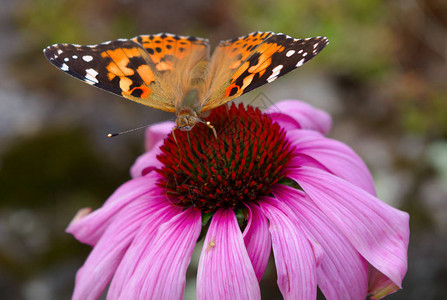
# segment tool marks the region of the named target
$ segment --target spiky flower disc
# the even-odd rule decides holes
[[[283,176],[281,171],[287,166],[291,156],[291,148],[285,137],[285,131],[259,110],[251,107],[246,108],[241,104],[237,106],[233,104],[229,107],[225,105],[214,110],[207,119],[217,130],[217,140],[214,136],[212,130],[202,124],[188,132],[175,131],[175,139],[172,133],[168,136],[161,148],[162,152],[157,158],[165,165],[158,171],[164,177],[160,184],[169,196],[173,196],[176,205],[187,207],[193,206],[200,209],[204,212],[212,212],[219,208],[242,208],[246,201],[256,201],[258,196],[269,194],[273,185],[279,181]]]

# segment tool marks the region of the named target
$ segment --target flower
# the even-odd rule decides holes
[[[216,108],[208,118],[218,131],[218,139],[203,123],[189,132],[175,131],[175,137],[171,132],[174,124],[170,122],[153,125],[147,130],[146,153],[139,157],[131,170],[132,179],[124,184],[98,209],[92,212],[83,209],[66,230],[80,241],[94,248],[77,274],[73,299],[98,299],[109,284],[107,299],[180,299],[183,295],[187,270],[193,250],[201,234],[205,234],[197,275],[197,299],[261,299],[259,282],[264,274],[272,248],[278,277],[277,283],[284,299],[316,299],[317,284],[327,299],[364,299],[368,295],[377,300],[399,289],[407,269],[407,252],[409,237],[409,215],[377,200],[371,176],[365,164],[348,146],[324,136],[330,129],[331,121],[327,114],[299,101],[285,100],[263,113],[256,109],[233,105]]]

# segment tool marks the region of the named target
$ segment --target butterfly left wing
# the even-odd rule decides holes
[[[167,111],[174,112],[174,104],[170,99],[166,98],[163,89],[160,87],[158,77],[149,64],[150,59],[145,49],[141,45],[131,40],[121,39],[119,40],[111,41],[96,45],[85,46],[68,44],[55,44],[44,49],[44,53],[48,60],[55,66],[68,74],[89,84],[148,106]]]
[[[265,84],[272,82],[281,76],[301,66],[319,53],[328,43],[327,37],[318,37],[303,39],[295,39],[289,36],[282,34],[276,34],[269,32],[255,32],[234,40],[224,41],[219,44],[214,53],[211,59],[208,96],[204,100],[202,106],[202,111],[206,111],[219,106],[239,96]]]

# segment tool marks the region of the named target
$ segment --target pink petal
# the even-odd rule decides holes
[[[159,146],[163,145],[164,141],[162,140],[156,144],[149,150],[143,154],[138,157],[136,161],[132,166],[130,172],[132,178],[137,178],[141,176],[144,176],[150,172],[156,169],[160,169],[163,165],[156,157],[162,152]]]
[[[274,121],[279,123],[285,130],[296,129],[308,129],[320,132],[323,134],[327,134],[331,128],[332,120],[328,113],[324,111],[315,108],[308,104],[298,100],[283,100],[275,104],[266,111]]]
[[[371,299],[381,299],[386,296],[393,293],[398,290],[399,290],[399,286],[395,284],[387,277],[381,273],[376,269],[369,264],[370,275],[369,286],[368,292]]]
[[[82,208],[78,210],[78,211],[71,221],[70,222],[69,227],[73,224],[80,220],[91,213],[92,211],[93,210],[89,207],[85,207],[87,208]]]
[[[107,200],[102,207],[83,217],[75,221],[72,221],[66,230],[67,233],[71,233],[81,242],[94,246],[106,229],[113,221],[117,213],[134,200],[146,194],[159,194],[160,188],[155,185],[159,175],[154,172],[146,176],[131,180],[125,183],[116,190]]]
[[[307,130],[292,130],[287,132],[287,135],[295,147],[294,152],[295,156],[294,158],[295,162],[291,162],[291,166],[295,166],[299,164],[304,165],[316,166],[315,161],[324,166],[323,170],[328,170],[335,175],[342,178],[375,195],[376,195],[375,189],[372,177],[366,165],[358,155],[353,150],[343,143],[330,139],[324,137]],[[311,159],[308,164],[303,160],[303,156]]]
[[[288,205],[295,214],[301,224],[312,235],[316,242],[320,244],[323,249],[323,254],[317,272],[317,277],[318,285],[328,300],[343,299],[366,299],[368,288],[368,269],[367,264],[360,254],[356,251],[350,243],[334,226],[305,194],[298,190],[282,185],[277,185],[273,193],[277,199]]]
[[[160,208],[155,207],[150,212],[146,220],[140,227],[127,251],[121,261],[112,280],[107,296],[108,299],[132,299],[127,297],[127,292],[124,291],[126,286],[134,275],[141,261],[143,261],[151,249],[153,244],[156,242],[155,238],[163,223],[169,222],[172,219],[181,213],[182,208],[170,205]]]
[[[212,218],[204,243],[201,254],[198,268],[197,283],[197,299],[260,299],[260,290],[256,275],[244,244],[243,238],[234,213],[231,209],[219,209]]]
[[[190,208],[161,225],[153,242],[150,246],[150,250],[140,260],[133,275],[122,294],[128,299],[182,299],[186,280],[186,271],[190,261],[193,250],[201,231],[201,211]]]
[[[267,266],[271,249],[271,240],[268,228],[268,222],[261,210],[257,205],[252,204],[247,206],[249,210],[249,214],[248,223],[244,231],[243,235],[245,246],[259,282],[261,280]]]
[[[145,147],[146,151],[150,151],[156,145],[163,141],[172,130],[175,125],[175,123],[170,121],[165,121],[167,122],[162,122],[154,124],[148,127],[146,131],[145,143]]]
[[[304,167],[288,173],[289,177],[297,181],[318,207],[337,227],[365,259],[373,266],[388,277],[399,287],[407,269],[407,252],[409,237],[409,218],[408,214],[393,208],[356,186],[329,173],[311,167]]]
[[[104,233],[92,251],[81,269],[77,272],[76,281],[73,299],[97,299],[103,292],[113,275],[128,246],[129,246],[142,222],[144,222],[152,210],[161,208],[159,206],[151,207],[152,203],[143,196],[129,204],[118,213],[114,220]]]
[[[317,269],[316,255],[305,233],[297,222],[291,221],[292,213],[287,206],[273,198],[262,197],[259,202],[262,209],[269,221],[272,238],[272,244],[278,278],[277,282],[284,299],[316,299],[317,287],[317,282],[316,267]]]

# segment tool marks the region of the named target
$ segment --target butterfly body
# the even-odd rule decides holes
[[[90,46],[63,44],[55,44],[44,49],[44,54],[53,65],[65,72],[87,83],[124,97],[128,99],[154,108],[177,113],[177,128],[185,131],[190,130],[199,122],[204,122],[202,118],[204,113],[262,85],[272,82],[281,76],[302,65],[316,55],[327,45],[328,41],[325,37],[298,39],[282,34],[275,34],[271,32],[254,32],[245,36],[220,42],[210,58],[208,40],[195,37],[163,33],[152,35],[143,35],[130,39],[121,39]]]
[[[199,95],[199,91],[196,87],[188,90],[183,97],[178,103],[176,109],[176,113],[177,117],[176,122],[177,128],[183,131],[188,131],[192,129],[197,123],[201,121],[201,113],[202,109],[200,104],[201,100]]]

